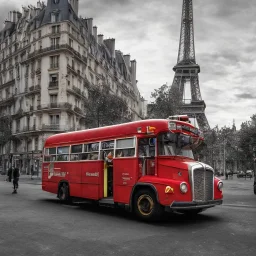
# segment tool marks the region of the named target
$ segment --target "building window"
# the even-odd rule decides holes
[[[58,74],[51,74],[50,77],[50,87],[54,87],[58,86]]]
[[[60,121],[60,116],[58,115],[50,115],[50,124],[53,125],[59,125]]]
[[[51,38],[51,46],[55,46],[53,47],[59,46],[60,37],[56,37],[58,38]]]
[[[72,47],[73,47],[73,40],[69,38],[69,46]]]
[[[50,77],[50,81],[53,82],[58,82],[58,74],[51,74]]]
[[[53,68],[59,68],[59,56],[50,56],[50,67]]]
[[[20,130],[20,120],[19,118],[16,122],[16,132],[19,132]]]
[[[54,95],[50,95],[50,103],[57,103],[57,94],[52,94]]]
[[[38,41],[38,47],[41,51],[42,47],[42,41]]]
[[[52,26],[52,33],[55,34],[60,32],[60,25],[54,25],[56,26]]]
[[[51,22],[54,23],[60,21],[60,13],[58,12],[54,12],[52,13],[51,14]]]
[[[35,138],[35,151],[38,151],[38,138]]]
[[[37,85],[39,85],[40,87],[41,83],[41,76],[38,76],[37,80],[38,79]]]
[[[79,107],[79,104],[80,102],[76,97],[75,102],[75,106],[78,107]]]

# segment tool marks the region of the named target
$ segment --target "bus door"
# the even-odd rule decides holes
[[[141,176],[150,175],[155,175],[156,171],[156,158],[155,160],[156,152],[156,138],[154,137],[152,138],[140,138],[138,141],[138,148],[139,168],[139,179]]]
[[[113,193],[114,191],[113,197],[114,201],[120,203],[129,204],[131,192],[138,179],[137,175],[138,171],[138,160],[135,154],[135,138],[126,138],[128,139],[117,140],[117,145],[115,151],[115,156],[113,160],[113,171],[114,175],[113,180]]]

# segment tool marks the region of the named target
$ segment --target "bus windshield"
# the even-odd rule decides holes
[[[159,155],[172,156],[178,155],[188,157],[194,159],[194,158],[192,150],[198,142],[198,139],[188,135],[187,135],[168,132],[167,133],[163,133],[159,135],[158,140],[158,153]]]

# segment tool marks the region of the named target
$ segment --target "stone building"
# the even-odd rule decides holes
[[[96,26],[93,26],[93,18],[78,18],[78,0],[48,0],[47,5],[39,1],[36,6],[22,7],[22,12],[16,11],[10,12],[8,18],[5,22],[4,27],[0,32],[0,118],[4,116],[12,116],[12,138],[10,142],[4,145],[0,145],[0,165],[5,171],[10,162],[21,168],[22,172],[29,173],[32,164],[36,171],[40,170],[44,142],[47,137],[58,132],[78,130],[86,128],[84,124],[85,116],[84,103],[88,96],[88,89],[92,86],[103,86],[107,84],[112,92],[126,100],[129,108],[129,116],[131,120],[140,120],[145,114],[145,103],[138,90],[136,76],[136,60],[131,60],[129,54],[125,55],[120,51],[115,49],[115,39],[104,39],[104,35],[98,35]]]

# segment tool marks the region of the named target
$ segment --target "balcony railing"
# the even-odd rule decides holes
[[[72,105],[71,104],[67,102],[62,102],[64,103],[55,103],[45,104],[39,105],[38,104],[37,109],[50,109],[54,108],[67,109],[72,109]]]
[[[39,132],[47,130],[54,131],[73,131],[75,127],[71,126],[56,124],[44,124],[39,126],[34,125],[30,126],[17,127],[15,133],[31,133]]]
[[[82,108],[81,110],[79,107],[75,106],[74,109],[74,111],[80,114],[83,114]]]
[[[0,98],[0,105],[5,104],[9,102],[14,101],[14,95],[10,94],[9,96],[8,94],[6,98],[2,98],[2,101]]]
[[[81,59],[86,63],[87,63],[87,58],[83,55],[82,55],[78,52],[73,49],[72,47],[67,44],[63,44],[59,45],[53,45],[49,47],[44,48],[37,50],[30,54],[28,54],[28,58],[36,57],[37,55],[46,53],[50,51],[63,50],[68,50],[72,52],[75,56]]]
[[[65,125],[53,124],[43,124],[42,126],[42,130],[60,131],[72,131],[73,129],[73,127],[70,127]]]
[[[59,64],[57,63],[51,63],[50,68],[51,69],[58,69],[59,68]]]
[[[54,102],[50,103],[50,108],[57,108],[58,107],[58,103],[56,102],[52,103]]]
[[[0,84],[0,88],[3,87],[7,87],[15,84],[15,79],[13,79],[9,81],[5,83],[4,82],[1,86]]]
[[[50,88],[54,87],[58,87],[58,81],[51,81],[50,83],[49,81],[49,86]]]

